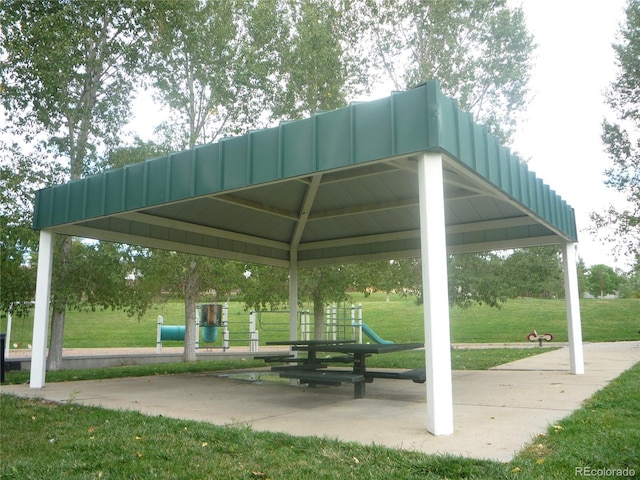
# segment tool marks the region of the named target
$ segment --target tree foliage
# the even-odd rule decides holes
[[[615,120],[604,120],[602,128],[602,140],[612,164],[605,172],[605,184],[623,194],[627,202],[625,207],[611,205],[603,212],[593,212],[591,216],[593,223],[593,232],[597,234],[603,231],[611,231],[607,238],[618,254],[625,254],[636,263],[640,252],[640,24],[640,0],[628,0],[626,11],[626,20],[622,26],[619,35],[620,40],[613,46],[616,56],[618,71],[615,79],[605,94],[605,99],[617,117]]]
[[[589,294],[595,297],[603,297],[610,294],[617,294],[621,281],[620,277],[613,268],[599,263],[598,265],[594,265],[589,268],[586,277],[587,281],[586,283]]]
[[[32,230],[33,198],[37,189],[57,183],[64,178],[65,172],[57,163],[47,163],[39,152],[28,153],[17,143],[9,145],[3,142],[0,146],[2,157],[0,161],[0,270],[2,277],[0,284],[0,310],[6,312],[12,303],[14,312],[23,309],[33,300],[35,291],[35,274],[33,252],[37,251],[38,239],[37,233]]]
[[[362,53],[363,47],[360,43],[360,38],[367,26],[359,15],[360,11],[347,2],[337,0],[300,2],[293,0],[284,0],[281,8],[286,17],[290,19],[279,45],[279,61],[272,90],[273,98],[273,117],[279,119],[293,119],[308,116],[317,111],[331,110],[345,106],[347,99],[368,90],[368,61]]]
[[[135,76],[144,55],[144,29],[140,28],[140,19],[145,10],[145,3],[126,0],[116,0],[108,2],[75,1],[5,0],[0,9],[0,24],[2,28],[2,50],[6,58],[0,65],[3,104],[11,124],[28,139],[45,134],[45,141],[55,146],[60,154],[69,159],[71,178],[80,178],[100,146],[115,143],[117,134],[128,117]]]
[[[506,258],[504,263],[505,275],[503,283],[504,294],[514,298],[523,296],[557,298],[564,298],[564,283],[562,262],[559,247],[549,246],[551,247],[535,247],[524,249],[517,249]]]
[[[515,130],[518,112],[522,111],[528,100],[528,86],[534,46],[532,37],[526,27],[524,14],[521,8],[508,6],[506,0],[470,0],[458,1],[436,0],[427,2],[419,0],[384,0],[380,2],[372,2],[372,10],[381,21],[372,24],[373,34],[372,46],[396,89],[402,90],[435,78],[440,80],[443,91],[459,101],[462,109],[473,113],[477,121],[488,126],[491,131],[504,141],[508,140]]]
[[[155,12],[150,17],[150,31],[153,38],[150,61],[146,68],[156,92],[156,99],[167,106],[172,113],[170,122],[163,130],[170,133],[175,148],[192,148],[196,143],[214,141],[221,132],[238,132],[238,125],[247,125],[246,117],[256,110],[255,92],[248,88],[246,82],[250,81],[251,65],[246,65],[244,59],[244,39],[240,25],[246,22],[240,8],[241,2],[233,1],[222,2],[188,0],[179,2],[167,2],[166,7]]]

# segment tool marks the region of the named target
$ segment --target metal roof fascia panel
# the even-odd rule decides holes
[[[169,156],[166,156],[144,161],[144,195],[142,201],[145,206],[147,205],[161,203],[167,201],[168,194],[167,187],[169,160]]]
[[[220,162],[220,149],[218,143],[208,144],[196,147],[195,152],[194,188],[194,194],[197,196],[211,193],[215,193],[221,190],[221,181],[219,173],[221,169]]]
[[[313,142],[313,122],[312,118],[299,120],[280,124],[282,139],[282,178],[294,177],[307,174],[313,171],[314,167],[314,156],[312,148]],[[289,160],[295,158],[295,162]]]
[[[350,110],[353,121],[353,134],[349,140],[353,149],[353,163],[360,163],[394,154],[394,139],[397,135],[397,127],[394,122],[398,112],[393,111],[396,103],[390,97],[371,102],[352,104]]]
[[[316,122],[315,129],[316,129],[317,143],[315,147],[317,168],[319,171],[342,167],[351,164],[352,160],[351,149],[352,151],[352,128],[351,121],[352,113],[355,109],[356,105],[351,105],[347,108],[344,108],[330,112],[317,113],[314,117]]]
[[[246,136],[224,138],[219,142],[220,146],[221,156],[220,161],[222,165],[222,190],[226,190],[246,186],[247,182],[249,168],[248,167],[248,137]]]
[[[400,155],[427,150],[439,147],[438,129],[439,125],[439,113],[436,82],[428,82],[424,86],[404,92],[394,93],[394,111],[393,115],[394,121],[393,129],[396,142],[396,153]]]
[[[135,164],[124,166],[124,188],[122,200],[123,200],[121,210],[128,210],[144,207],[144,199],[146,196],[146,170],[145,163]]]
[[[270,129],[256,130],[249,133],[250,151],[249,172],[252,183],[262,183],[279,178],[279,161],[279,136],[277,128],[268,128]]]
[[[179,152],[170,154],[168,160],[166,189],[167,199],[171,201],[175,200],[179,200],[191,197],[193,194],[193,177],[194,173],[193,168],[194,164],[193,159],[195,152],[194,150],[186,150]]]

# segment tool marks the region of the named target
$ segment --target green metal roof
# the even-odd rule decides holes
[[[481,126],[440,91],[438,81],[430,81],[419,87],[378,100],[365,102],[231,138],[41,190],[36,195],[34,227],[73,235],[286,266],[291,244],[298,248],[299,265],[307,265],[420,255],[417,159],[422,152],[442,152],[445,157],[444,171],[447,244],[450,252],[475,251],[577,241],[574,210]]]

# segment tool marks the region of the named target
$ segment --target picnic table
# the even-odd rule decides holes
[[[366,393],[366,383],[371,383],[376,378],[401,379],[409,379],[418,383],[424,383],[426,379],[424,368],[399,372],[387,371],[377,371],[367,370],[366,359],[375,354],[382,354],[423,348],[425,344],[419,343],[389,344],[357,344],[353,341],[347,340],[334,341],[326,340],[311,340],[309,341],[293,341],[267,342],[268,345],[287,345],[295,352],[305,352],[307,357],[297,357],[293,354],[257,356],[253,358],[264,360],[268,363],[276,362],[286,364],[272,367],[272,371],[280,371],[280,377],[296,379],[309,384],[339,385],[343,383],[354,383],[354,399],[364,398]],[[351,370],[328,368],[336,364],[351,365]]]

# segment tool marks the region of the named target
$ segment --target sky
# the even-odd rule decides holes
[[[624,197],[604,185],[604,170],[611,165],[600,139],[602,121],[607,113],[603,92],[616,75],[613,44],[624,16],[625,0],[507,0],[511,6],[522,6],[526,17],[527,26],[537,46],[530,85],[532,98],[515,135],[512,150],[529,163],[529,168],[575,209],[578,232],[578,254],[588,267],[597,264],[603,264],[628,270],[628,259],[615,259],[610,248],[587,231],[591,223],[589,217],[592,211],[602,212],[610,204],[623,205]],[[152,138],[152,125],[148,124],[148,106],[143,109],[145,118],[134,122],[138,134],[143,138]],[[371,98],[389,95],[389,88],[382,95],[378,89]]]
[[[530,87],[534,95],[515,136],[513,148],[523,159],[527,159],[530,168],[575,209],[578,231],[578,253],[587,266],[602,264],[626,269],[627,259],[614,259],[608,246],[585,230],[590,226],[589,214],[593,211],[602,212],[609,204],[624,205],[624,198],[612,189],[605,186],[603,172],[611,163],[600,140],[602,119],[609,113],[604,102],[603,92],[616,75],[614,51],[610,45],[615,41],[620,23],[624,21],[625,0],[514,0],[510,4],[521,5],[525,13],[527,25],[538,46]]]

